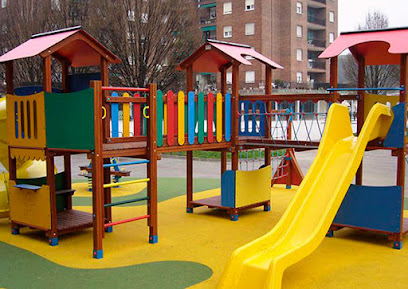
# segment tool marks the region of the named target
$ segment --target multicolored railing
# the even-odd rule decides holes
[[[164,147],[213,144],[231,142],[231,95],[227,94],[223,97],[221,93],[215,95],[211,93],[205,96],[202,92],[197,95],[193,92],[185,93],[181,91],[177,93],[170,91],[165,94],[160,89],[157,93],[157,143],[158,147]]]

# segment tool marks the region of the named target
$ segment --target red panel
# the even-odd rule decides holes
[[[214,139],[213,131],[213,127],[214,109],[214,97],[212,93],[209,93],[208,95],[207,110],[207,139],[209,143],[213,143]]]
[[[141,105],[138,103],[134,103],[133,106],[133,110],[134,128],[134,136],[140,136],[141,134]],[[139,94],[135,94],[134,97],[140,97],[140,95]]]
[[[174,103],[174,93],[170,90],[167,94],[167,142],[169,146],[173,146],[174,144],[174,131],[175,133],[174,126],[175,125],[174,118],[174,108],[175,104]]]

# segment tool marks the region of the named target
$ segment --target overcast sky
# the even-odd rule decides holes
[[[408,0],[339,0],[339,32],[350,31],[356,30],[357,26],[364,23],[366,14],[370,11],[379,11],[388,16],[389,20],[389,27],[395,27],[408,26]]]

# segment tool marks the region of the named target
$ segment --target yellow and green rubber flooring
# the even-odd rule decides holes
[[[148,244],[148,228],[144,220],[114,227],[113,233],[107,234],[104,240],[104,258],[99,260],[92,259],[92,229],[78,233],[62,236],[58,246],[50,247],[42,233],[28,229],[22,229],[19,236],[10,235],[10,225],[7,219],[0,220],[0,287],[11,289],[42,288],[195,288],[215,288],[230,255],[238,247],[268,232],[278,221],[296,191],[282,188],[272,188],[272,212],[264,212],[261,208],[250,210],[242,214],[238,222],[232,222],[224,212],[202,208],[196,209],[194,214],[185,214],[185,179],[163,179],[159,180],[159,244]],[[384,236],[345,229],[335,233],[335,238],[326,238],[317,250],[310,256],[287,270],[284,275],[283,288],[343,288],[408,288],[408,248],[397,250],[391,249],[392,243]],[[205,179],[196,179],[195,184],[195,200],[220,194],[219,180]],[[86,183],[74,183],[76,191],[74,202],[76,209],[91,212],[91,200]],[[114,221],[145,214],[146,206],[139,204],[122,206],[113,208]],[[113,189],[114,202],[135,196],[144,196],[146,192],[144,185],[137,184]]]

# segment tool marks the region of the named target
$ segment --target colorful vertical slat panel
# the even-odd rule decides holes
[[[123,137],[130,137],[130,104],[128,103],[123,103]],[[124,92],[123,97],[129,98],[131,96],[127,93],[125,93]]]
[[[175,118],[174,101],[174,93],[170,90],[167,94],[167,119],[168,117],[167,126],[168,124],[167,131],[167,142],[169,146],[173,146],[174,144],[175,125],[174,116]]]
[[[134,130],[134,136],[140,136],[141,134],[141,105],[138,103],[134,103],[133,106],[133,112]],[[139,98],[140,96],[139,94],[135,94],[134,97]]]
[[[204,113],[205,109],[204,98],[204,93],[200,92],[198,96],[198,140],[199,144],[203,144],[204,142]]]
[[[193,145],[195,141],[195,96],[194,92],[189,92],[188,95],[188,141],[190,145]]]
[[[159,147],[163,146],[163,101],[163,92],[160,90],[158,90],[157,93],[157,115],[156,113],[157,119],[157,146]]]
[[[214,103],[214,97],[212,93],[209,93],[207,97],[208,98],[207,103],[207,137],[208,143],[213,143],[214,139],[213,134],[213,123],[214,109],[213,111]]]
[[[225,97],[225,139],[228,143],[231,139],[231,94],[227,93]]]
[[[216,120],[217,118],[216,127],[216,138],[217,142],[222,142],[222,137],[223,133],[222,126],[223,123],[222,118],[223,114],[222,113],[222,94],[220,93],[218,93],[216,99],[216,115],[217,113]]]
[[[111,120],[112,126],[111,137],[115,138],[118,137],[119,137],[119,104],[117,103],[111,103]],[[114,97],[118,97],[118,94],[115,92],[113,92],[111,96]]]
[[[185,96],[184,92],[180,91],[178,94],[178,99],[177,103],[178,107],[178,144],[180,145],[184,145],[185,139]]]

